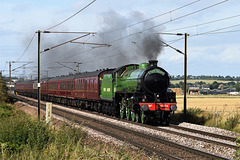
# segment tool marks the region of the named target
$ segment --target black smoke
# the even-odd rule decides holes
[[[153,20],[144,21],[145,18],[141,12],[136,11],[131,13],[127,16],[123,16],[114,11],[109,11],[102,15],[103,19],[102,23],[103,25],[100,34],[104,40],[108,43],[112,44],[114,46],[119,46],[119,57],[109,59],[108,62],[116,65],[120,65],[128,63],[138,63],[145,62],[151,59],[157,59],[161,52],[162,48],[162,41],[160,36],[157,32],[161,32],[161,28],[157,30],[154,28],[155,24]],[[137,24],[135,25],[129,25],[131,24]],[[107,64],[109,63],[105,63],[105,65]],[[142,22],[143,23],[137,23]]]
[[[52,77],[74,73],[77,68],[75,63],[62,63],[65,65],[75,70],[69,69],[58,64],[55,62],[81,62],[80,67],[79,66],[80,72],[93,71],[98,69],[115,68],[127,64],[147,62],[148,60],[157,59],[162,50],[162,39],[158,33],[162,30],[160,27],[154,28],[155,24],[154,20],[144,21],[147,18],[140,12],[136,11],[126,15],[122,15],[112,10],[98,15],[97,19],[99,24],[98,29],[96,28],[97,35],[92,36],[88,36],[77,41],[104,44],[109,44],[112,46],[84,45],[74,43],[70,43],[53,49],[47,52],[41,54],[42,73],[46,76],[46,71],[48,71],[48,76]],[[42,38],[42,50],[59,44],[74,38],[80,35],[53,34],[54,36],[50,37],[50,34],[45,34]],[[70,30],[65,27],[64,31]],[[81,27],[79,27],[79,31],[81,31]],[[136,23],[138,24],[135,25],[130,25]],[[37,60],[36,55],[34,60]]]
[[[144,34],[143,39],[142,38],[141,43],[139,47],[140,48],[139,53],[143,55],[144,56],[146,56],[149,60],[153,59],[153,60],[157,59],[158,56],[161,52],[162,48],[163,44],[162,46],[162,41],[159,36],[159,35],[152,33],[146,33],[148,34]]]

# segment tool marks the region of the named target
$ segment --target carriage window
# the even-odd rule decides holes
[[[81,90],[85,89],[84,88],[84,84],[82,78],[81,80]]]
[[[91,80],[91,90],[93,90],[93,80]]]

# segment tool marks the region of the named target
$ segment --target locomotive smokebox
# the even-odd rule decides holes
[[[157,66],[158,61],[156,60],[149,60],[150,67],[151,66]]]

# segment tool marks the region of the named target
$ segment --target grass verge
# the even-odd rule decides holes
[[[107,144],[96,140],[90,137],[86,132],[82,130],[82,127],[73,127],[65,123],[61,126],[59,130],[54,129],[43,121],[33,119],[27,115],[22,111],[16,109],[12,106],[4,103],[0,103],[0,159],[6,160],[9,159],[66,159],[126,159],[124,160],[133,159],[146,159],[146,156],[140,153],[140,154],[123,146],[124,147],[119,147],[112,144]]]

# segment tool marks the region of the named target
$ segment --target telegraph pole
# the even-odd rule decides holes
[[[187,38],[188,34],[186,32],[185,35],[185,47],[184,62],[184,115],[186,119],[186,115],[187,101],[186,95],[187,89]]]
[[[189,34],[185,33],[186,34],[178,33],[157,33],[159,34],[163,34],[172,35],[183,36],[184,34],[185,43],[185,47],[184,51],[185,49],[184,53],[177,49],[171,46],[164,42],[161,43],[165,44],[168,48],[169,47],[184,55],[184,115],[186,119],[186,113],[187,103],[187,99],[186,94],[187,96],[187,36],[189,36]]]
[[[40,121],[40,116],[41,102],[41,85],[40,70],[40,54],[41,50],[40,52],[41,48],[40,46],[41,44],[41,32],[42,31],[38,30],[38,118]]]
[[[12,89],[12,80],[11,76],[12,72],[13,70],[13,72],[18,69],[31,63],[33,62],[30,61],[10,61],[5,63],[9,63],[9,90],[11,95]],[[12,63],[27,63],[19,67],[12,69]]]

